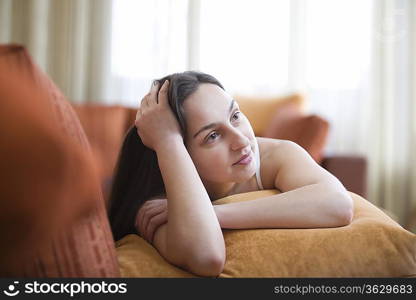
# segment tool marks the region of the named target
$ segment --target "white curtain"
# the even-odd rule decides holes
[[[188,67],[188,37],[195,33],[188,33],[188,0],[147,0],[143,1],[127,0],[0,0],[0,43],[16,43],[25,45],[36,62],[53,80],[72,102],[91,102],[96,101],[106,104],[120,104],[136,107],[141,96],[148,92],[152,80],[170,73],[185,71]],[[192,11],[197,11],[193,4]]]
[[[76,0],[63,0],[59,1],[47,0],[0,0],[0,43],[17,43],[26,46],[31,55],[40,67],[47,72],[68,98],[73,101],[82,102],[100,99],[103,95],[103,88],[105,81],[104,74],[109,72],[107,61],[109,57],[109,48],[111,28],[111,0],[94,0],[90,1]]]
[[[370,164],[369,185],[369,195],[376,203],[397,215],[402,224],[406,225],[416,218],[416,174],[414,169],[416,161],[416,111],[415,107],[416,93],[415,77],[416,73],[414,54],[416,50],[415,29],[416,31],[416,2],[408,0],[385,0],[375,2],[376,5],[374,23],[372,82],[372,94],[369,111],[371,117],[370,128],[368,132],[368,156]],[[416,231],[416,226],[408,229]]]
[[[388,210],[405,226],[412,218],[416,218],[416,174],[414,170],[416,137],[415,83],[415,62],[412,54],[416,53],[415,42],[415,0],[347,0],[237,1],[226,1],[201,0],[201,41],[200,68],[221,76],[233,94],[277,95],[293,91],[303,91],[309,102],[309,112],[319,114],[331,122],[329,141],[326,150],[327,154],[353,154],[366,156],[368,164],[368,199],[375,204]],[[232,9],[238,5],[238,13]]]
[[[410,215],[407,219],[407,224],[409,229],[416,233],[416,164],[416,159],[415,155],[416,149],[416,59],[411,59],[409,64],[411,69],[410,82],[410,90],[411,106],[410,110],[411,114],[411,119],[412,121],[410,131],[410,148],[411,158],[409,159],[410,177],[410,185],[411,189],[410,198],[412,199],[411,206],[409,212]],[[412,1],[410,8],[410,20],[409,33],[413,35],[410,41],[410,53],[416,53],[416,38],[414,37],[416,30],[416,4]]]

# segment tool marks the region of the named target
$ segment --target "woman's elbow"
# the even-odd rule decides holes
[[[188,266],[189,270],[197,275],[207,277],[217,277],[223,270],[225,263],[225,255],[207,255],[203,257],[194,257],[189,261]]]
[[[349,225],[352,221],[353,217],[353,202],[351,197],[349,193],[345,190],[344,191],[335,189],[331,189],[331,192],[327,193],[328,197],[326,203],[326,211],[327,221],[326,226],[331,227],[340,227]]]
[[[337,205],[336,209],[337,213],[337,217],[339,224],[339,226],[346,226],[348,225],[352,222],[353,218],[353,201],[349,193],[345,191],[340,194],[337,195]]]
[[[353,212],[348,210],[348,211],[343,212],[339,217],[339,222],[340,222],[339,226],[346,226],[350,224],[352,222],[353,218]]]

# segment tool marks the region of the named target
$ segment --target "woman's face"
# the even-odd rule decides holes
[[[244,182],[255,174],[256,166],[255,160],[256,142],[253,130],[248,120],[239,109],[237,102],[233,100],[231,96],[215,84],[204,83],[199,85],[198,89],[184,101],[184,107],[187,123],[187,149],[197,169],[200,176],[204,183]],[[252,159],[249,164],[234,164],[244,155],[249,153]]]

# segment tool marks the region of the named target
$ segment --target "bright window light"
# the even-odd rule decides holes
[[[288,54],[289,32],[289,0],[258,0],[254,1],[232,0],[201,0],[200,69],[215,76],[224,84],[226,89],[232,93],[260,95],[265,94],[277,93],[288,84]]]
[[[111,48],[112,54],[111,68],[114,75],[122,77],[139,78],[155,78],[166,74],[184,70],[187,62],[187,43],[186,38],[187,10],[188,0],[145,0],[141,1],[131,0],[113,0],[112,33],[112,44]]]
[[[371,0],[351,0],[345,1],[323,0],[306,1],[306,81],[308,86],[312,88],[337,89],[354,89],[359,85],[368,70],[370,61],[369,57],[370,53],[371,33]]]

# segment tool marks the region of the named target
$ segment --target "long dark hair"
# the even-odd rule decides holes
[[[144,145],[141,140],[137,132],[137,128],[133,125],[127,132],[123,142],[116,166],[109,199],[109,219],[114,238],[116,241],[128,234],[133,233],[137,233],[134,223],[138,210],[145,201],[160,196],[165,196],[166,194],[164,183],[158,164],[156,152]],[[201,72],[193,71],[187,71],[185,72],[172,74],[157,80],[160,88],[165,80],[169,80],[169,85],[168,96],[169,104],[180,126],[184,140],[187,135],[187,131],[186,120],[183,105],[186,98],[197,90],[198,86],[202,83],[209,83],[214,84],[224,89],[220,82],[212,76]]]

